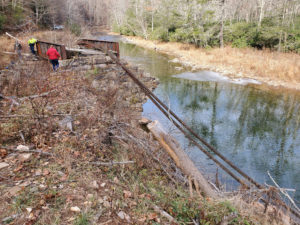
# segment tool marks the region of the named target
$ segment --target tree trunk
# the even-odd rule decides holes
[[[259,21],[258,25],[259,29],[261,27],[261,23],[264,16],[264,10],[265,0],[261,0],[260,11]]]
[[[38,24],[39,16],[39,8],[37,0],[35,3],[35,7],[36,11],[35,15],[36,19],[35,17],[36,21],[36,23],[35,21],[36,25]]]
[[[223,48],[224,46],[223,31],[224,33],[224,21],[225,5],[225,0],[221,0],[222,2],[222,7],[221,20],[220,35],[220,48]]]
[[[151,0],[151,30],[153,33],[154,29],[154,7],[153,0]]]
[[[158,121],[155,121],[147,125],[148,128],[155,137],[160,143],[162,146],[172,158],[176,164],[182,171],[183,173],[194,180],[199,186],[204,195],[212,198],[216,198],[217,197],[217,193],[212,189],[208,182],[197,168],[192,161],[185,152],[181,149],[180,145],[173,137],[168,134],[165,133],[161,127]]]

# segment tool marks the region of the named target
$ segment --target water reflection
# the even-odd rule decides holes
[[[173,63],[169,62],[169,58],[163,55],[131,45],[123,45],[121,47],[121,54],[127,60],[140,65],[148,72],[160,79],[160,84],[154,93],[165,102],[182,119],[199,134],[250,176],[262,183],[266,182],[271,183],[266,175],[268,170],[282,187],[300,189],[300,95],[296,93],[279,93],[261,90],[259,87],[238,85],[227,83],[191,81],[172,77],[177,72]],[[144,114],[152,119],[157,119],[176,136],[198,167],[209,174],[216,172],[216,166],[204,155],[186,140],[165,118],[162,113],[157,110],[151,102],[147,102],[144,106]],[[299,189],[294,196],[300,202],[300,194]]]

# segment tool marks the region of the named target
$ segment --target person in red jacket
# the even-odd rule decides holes
[[[58,59],[60,58],[60,55],[56,49],[55,49],[53,45],[51,45],[46,54],[47,54],[47,55],[49,59],[52,64],[54,72],[55,70],[56,72],[59,67],[59,63]]]

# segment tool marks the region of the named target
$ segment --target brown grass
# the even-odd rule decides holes
[[[145,40],[137,37],[125,37],[129,40],[138,45],[148,48],[157,50],[178,57],[185,64],[196,66],[197,69],[208,69],[222,73],[232,78],[236,78],[240,77],[247,78],[251,78],[270,85],[300,90],[300,55],[293,53],[284,53],[274,52],[267,50],[258,50],[250,48],[239,49],[230,47],[228,46],[222,49],[218,48],[206,49],[197,48],[192,45],[179,43],[152,41]]]

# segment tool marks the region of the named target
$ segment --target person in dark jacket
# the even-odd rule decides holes
[[[51,45],[47,52],[47,55],[49,59],[52,64],[54,72],[55,70],[56,72],[59,67],[59,63],[58,59],[61,57],[57,50],[55,49],[53,45]]]

